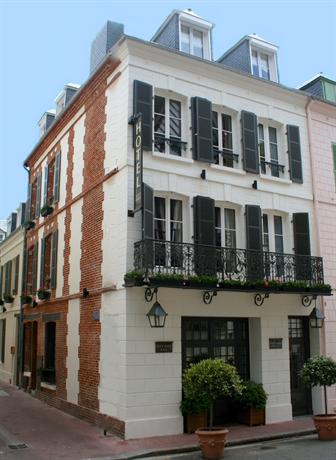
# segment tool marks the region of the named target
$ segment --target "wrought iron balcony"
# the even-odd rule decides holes
[[[321,257],[308,256],[270,252],[263,252],[241,249],[211,246],[155,240],[143,240],[135,243],[134,250],[134,270],[143,275],[144,279],[174,275],[187,280],[194,277],[211,277],[217,279],[218,283],[235,282],[248,283],[252,281],[264,282],[273,286],[284,285],[291,287],[295,290],[304,291],[305,286],[315,288],[324,286],[323,262]]]

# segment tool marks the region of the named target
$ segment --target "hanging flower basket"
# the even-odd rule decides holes
[[[29,221],[25,221],[23,225],[24,227],[27,231],[34,228],[35,226],[35,222],[31,220],[27,220]]]
[[[30,305],[32,302],[32,297],[28,295],[22,295],[21,298],[21,303],[24,305]]]
[[[4,299],[5,303],[11,303],[9,304],[13,303],[14,299],[14,297],[12,295],[8,294],[4,294]]]
[[[46,217],[52,213],[53,211],[53,207],[48,205],[46,205],[42,207],[40,213],[42,217]]]
[[[47,290],[43,288],[41,288],[37,291],[37,295],[40,301],[41,300],[49,300],[50,296],[50,291]]]

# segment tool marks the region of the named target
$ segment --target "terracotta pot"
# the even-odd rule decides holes
[[[320,414],[312,417],[320,440],[328,441],[329,440],[336,440],[336,414],[331,414],[323,415],[325,414]]]
[[[226,442],[226,437],[228,433],[228,430],[223,428],[214,428],[211,430],[208,428],[201,428],[196,431],[196,435],[197,433],[200,448],[202,453],[202,458],[210,460],[216,460],[222,458],[224,454],[224,449]]]
[[[206,411],[205,413],[197,414],[188,414],[185,416],[186,426],[185,424],[186,430],[188,434],[194,433],[197,429],[206,425],[207,423],[207,416]]]

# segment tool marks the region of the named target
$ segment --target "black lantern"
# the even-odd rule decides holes
[[[151,327],[154,328],[163,327],[165,326],[165,322],[167,315],[166,311],[164,309],[157,300],[155,302],[146,316],[147,316]]]
[[[318,307],[315,307],[309,316],[310,326],[312,328],[322,328],[323,326],[324,321],[325,317],[321,311]]]

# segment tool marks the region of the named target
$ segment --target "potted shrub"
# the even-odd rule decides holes
[[[4,301],[1,297],[0,299],[0,306],[3,306],[4,305]]]
[[[53,207],[47,204],[45,205],[41,208],[40,213],[42,217],[46,217],[52,213],[53,211]]]
[[[262,384],[250,380],[243,383],[243,387],[242,394],[238,397],[239,406],[238,417],[239,421],[249,426],[264,425],[265,423],[265,408],[267,400],[267,395],[262,385]]]
[[[34,228],[35,226],[35,225],[34,221],[30,220],[28,220],[23,223],[24,228],[27,230],[27,231]]]
[[[37,295],[40,301],[41,300],[49,300],[50,296],[50,291],[42,287],[37,291]]]
[[[199,399],[193,400],[195,399],[184,398],[180,405],[180,409],[185,418],[185,424],[186,432],[190,434],[195,432],[199,428],[205,426],[207,423],[207,402],[203,400]]]
[[[318,357],[311,358],[306,362],[300,372],[300,376],[306,385],[313,386],[321,386],[324,390],[324,396],[325,414],[320,414],[313,416],[314,423],[320,440],[336,440],[336,414],[328,414],[327,401],[327,387],[336,384],[336,361],[328,357],[322,356],[316,356]]]
[[[28,305],[32,303],[32,297],[28,295],[21,295],[21,303],[24,305]]]
[[[228,429],[213,427],[213,411],[215,401],[220,397],[234,397],[242,392],[242,383],[235,367],[229,364],[223,362],[219,357],[215,359],[207,359],[192,365],[185,370],[183,374],[182,383],[183,391],[186,398],[204,403],[209,412],[209,427],[202,427],[196,430],[203,458],[212,460],[221,458],[223,455]]]
[[[124,277],[124,283],[125,287],[142,286],[144,277],[142,273],[137,271],[132,271],[127,273],[126,273]]]

